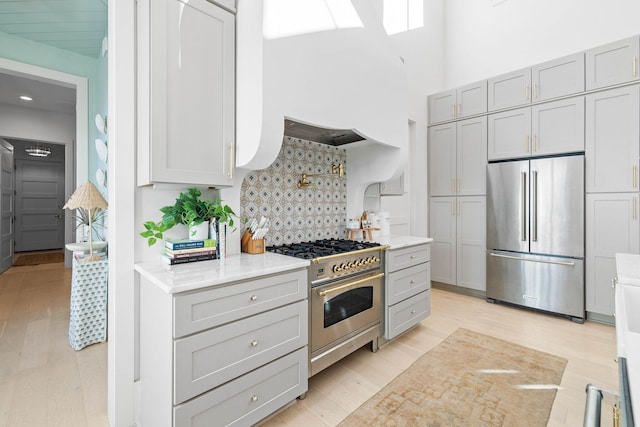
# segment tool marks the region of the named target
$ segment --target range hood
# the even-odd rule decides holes
[[[348,129],[333,129],[323,128],[295,121],[289,119],[285,119],[284,135],[287,136],[334,146],[338,146],[366,140],[355,131]]]

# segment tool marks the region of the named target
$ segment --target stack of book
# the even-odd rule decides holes
[[[164,252],[162,256],[162,261],[167,264],[172,265],[200,261],[217,259],[216,239],[194,240],[189,240],[165,239],[165,243]]]

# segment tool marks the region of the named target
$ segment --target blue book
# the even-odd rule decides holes
[[[171,239],[167,238],[165,241],[165,248],[172,250],[190,249],[199,248],[216,248],[216,240],[214,239],[197,240],[181,239]]]

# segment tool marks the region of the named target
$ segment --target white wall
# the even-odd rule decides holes
[[[412,124],[410,135],[409,159],[406,170],[405,181],[405,196],[383,196],[381,202],[381,210],[390,212],[392,224],[398,224],[397,228],[416,236],[427,236],[428,220],[427,165],[427,109],[426,96],[441,89],[445,82],[444,64],[444,0],[425,0],[423,12],[424,26],[407,32],[395,34],[391,38],[394,47],[405,62],[408,84],[408,117]],[[408,220],[408,226],[399,226]]]
[[[446,0],[444,26],[445,78],[444,85],[431,93],[459,86],[563,56],[640,33],[640,2],[636,0],[507,0],[494,7],[491,0]]]
[[[11,138],[27,139],[48,142],[64,143],[68,144],[74,141],[76,132],[75,123],[75,116],[61,113],[35,110],[13,105],[5,104],[0,104],[0,136]]]

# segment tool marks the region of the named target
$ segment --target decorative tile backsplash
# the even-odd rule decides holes
[[[314,185],[300,189],[296,186],[304,174],[330,174],[332,164],[343,163],[346,176],[346,149],[295,138],[285,137],[279,154],[271,166],[265,169],[253,171],[246,176],[242,184],[240,204],[240,218],[259,219],[262,214],[271,220],[267,237],[267,245],[279,245],[328,238],[344,238],[347,205],[346,196],[346,178],[339,179],[338,175],[311,177],[307,179]],[[244,223],[240,231],[244,233]]]

